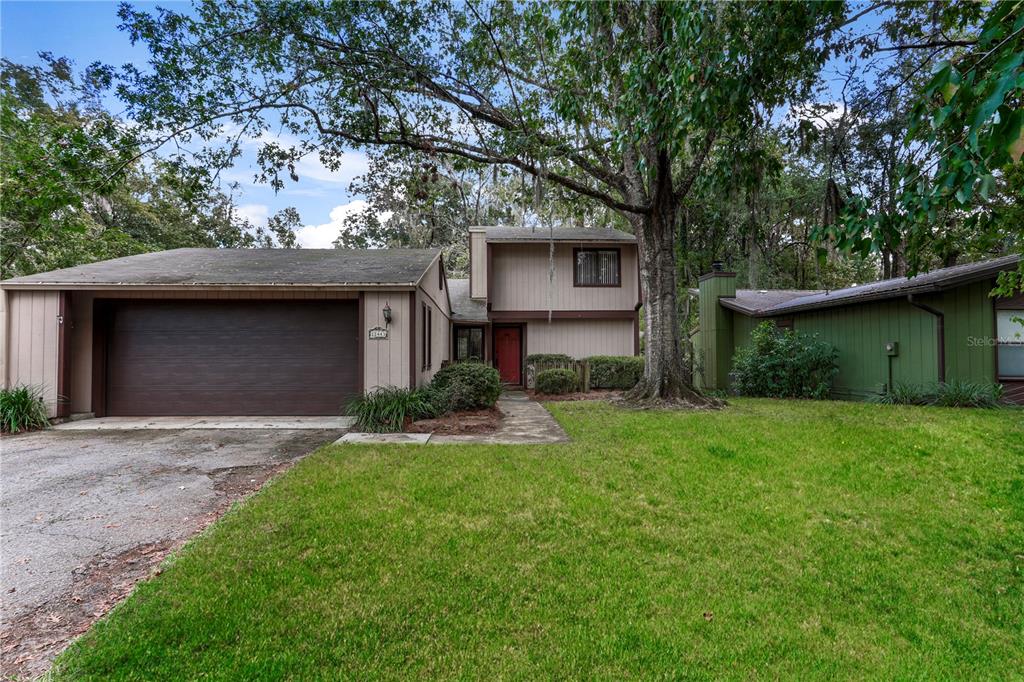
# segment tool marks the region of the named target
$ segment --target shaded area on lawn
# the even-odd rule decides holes
[[[192,678],[548,677],[1009,677],[1024,669],[1024,413],[1017,411],[957,411],[844,403],[737,400],[723,411],[691,413],[621,410],[601,402],[565,402],[549,406],[574,440],[557,446],[327,447],[313,455],[219,523],[59,659],[58,679]]]

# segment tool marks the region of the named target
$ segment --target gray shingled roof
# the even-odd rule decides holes
[[[488,319],[485,301],[470,299],[470,279],[449,279],[448,284],[453,320],[460,321],[486,322]]]
[[[415,285],[439,253],[438,249],[391,249],[369,250],[317,249],[217,249],[185,248],[126,257],[5,280],[2,286],[141,285],[315,285],[324,286],[383,285]]]
[[[754,315],[760,317],[774,316],[803,311],[905,296],[909,294],[920,294],[936,292],[969,283],[995,277],[999,272],[1015,268],[1018,264],[1020,256],[1015,254],[991,260],[939,269],[912,277],[890,279],[828,292],[820,292],[790,299],[765,308],[758,309]],[[719,299],[728,307],[732,307],[725,303],[728,299]]]
[[[737,289],[735,298],[721,298],[720,301],[723,306],[751,315],[795,299],[822,293],[818,290],[763,290]]]
[[[617,230],[609,229],[544,228],[512,227],[488,227],[485,231],[486,241],[492,242],[511,241],[547,241],[551,239],[558,241],[583,242],[610,242],[635,243],[636,239],[634,235]]]

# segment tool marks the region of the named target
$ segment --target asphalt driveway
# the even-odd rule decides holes
[[[256,489],[272,475],[341,433],[334,430],[208,430],[45,431],[4,438],[0,445],[0,618],[0,671],[3,677],[38,675],[70,640],[129,593],[136,581],[149,575],[166,555],[217,518],[238,498]]]

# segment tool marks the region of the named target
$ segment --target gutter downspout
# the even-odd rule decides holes
[[[938,358],[938,379],[939,383],[945,383],[946,376],[945,357],[944,324],[944,313],[934,307],[919,302],[915,299],[913,294],[907,294],[907,300],[909,304],[926,312],[936,317],[937,350]]]

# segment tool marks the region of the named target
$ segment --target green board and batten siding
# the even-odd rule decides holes
[[[966,285],[947,291],[940,295],[925,297],[920,299],[945,312],[946,378],[977,382],[993,382],[995,375],[995,348],[985,341],[994,337],[995,318],[993,300],[989,295],[995,285],[994,279]]]
[[[938,373],[936,321],[934,316],[911,305],[904,299],[886,301],[819,310],[793,315],[794,329],[799,332],[816,336],[836,346],[839,357],[839,371],[833,385],[833,395],[838,398],[863,399],[882,393],[889,382],[889,365],[891,361],[893,383],[925,384],[937,381]],[[898,355],[890,357],[885,350],[886,342],[898,342]]]
[[[734,351],[737,351],[749,344],[751,340],[751,334],[757,326],[762,320],[748,316],[739,314],[733,314],[734,343]]]
[[[889,383],[928,384],[938,381],[937,320],[935,316],[910,304],[904,297],[874,302],[862,302],[786,315],[796,331],[818,337],[836,346],[839,354],[839,372],[834,383],[833,395],[837,398],[865,399],[883,392]],[[939,293],[918,297],[918,301],[945,313],[945,355],[947,380],[990,382],[995,380],[995,349],[983,340],[992,338],[994,330],[993,302],[989,295],[995,281],[984,280]],[[717,303],[719,298],[735,295],[735,281],[725,275],[704,279],[700,285],[701,331],[694,339],[703,361],[705,388],[724,389],[728,387],[732,355],[749,343],[752,330],[767,318],[757,318],[727,309]],[[898,342],[898,354],[890,358],[886,351],[886,342]],[[715,315],[705,315],[704,310],[715,310]]]
[[[733,352],[733,313],[718,304],[719,298],[736,296],[736,279],[734,273],[715,272],[704,276],[700,280],[699,303],[701,314],[701,329],[698,339],[697,377],[699,385],[704,388],[717,388],[727,386]]]

